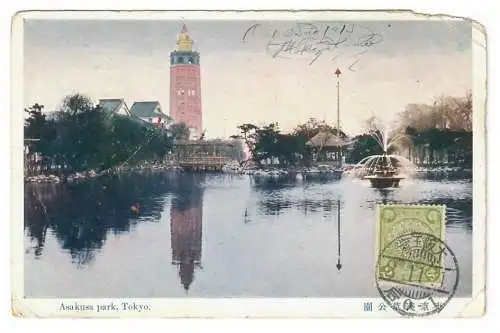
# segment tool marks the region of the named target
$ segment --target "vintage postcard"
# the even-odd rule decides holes
[[[394,11],[136,11],[26,11],[14,15],[12,31],[13,154],[12,175],[12,312],[19,317],[386,317],[453,318],[482,316],[485,312],[486,146],[486,31],[472,19]]]

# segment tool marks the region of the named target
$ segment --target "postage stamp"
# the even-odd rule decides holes
[[[378,273],[376,280],[377,287],[382,297],[392,309],[403,315],[410,316],[425,316],[440,313],[452,298],[457,288],[459,281],[459,269],[456,257],[451,249],[440,239],[432,234],[419,232],[411,232],[399,235],[393,240],[381,251],[377,266]]]
[[[485,162],[486,40],[484,28],[472,19],[394,11],[27,11],[14,14],[12,24],[12,307],[14,315],[26,317],[268,317],[470,317],[483,315],[485,302],[486,178]]]
[[[459,281],[459,271],[458,262],[454,253],[445,242],[446,207],[434,205],[379,205],[377,215],[378,230],[377,237],[377,253],[376,276],[377,288],[382,296],[394,310],[404,315],[413,316],[424,316],[439,313],[454,295]]]
[[[416,233],[427,234],[443,242],[445,241],[445,232],[446,210],[446,206],[424,205],[378,205],[377,219],[379,228],[377,236],[378,246],[377,257],[382,259],[381,265],[381,269],[378,273],[378,279],[390,273],[383,270],[391,268],[391,273],[396,280],[401,279],[411,281],[416,278],[419,283],[441,283],[443,277],[441,270],[429,266],[417,272],[413,272],[414,266],[407,267],[410,271],[405,270],[406,263],[397,260],[400,247],[411,249],[420,249],[422,245],[429,246],[435,245],[430,243],[423,244],[412,242],[412,238],[400,237],[407,234]],[[398,246],[388,246],[395,241]],[[420,243],[422,239],[417,239]],[[390,251],[396,251],[394,254]],[[384,256],[381,256],[383,251]],[[394,265],[398,267],[391,267]]]

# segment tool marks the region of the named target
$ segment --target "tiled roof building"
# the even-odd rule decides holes
[[[162,111],[160,103],[157,101],[146,101],[142,102],[134,102],[130,110],[131,116],[138,118],[149,123],[160,123],[168,125],[172,122],[172,118],[166,114]]]
[[[130,116],[130,112],[123,98],[121,99],[100,99],[98,105],[100,107],[106,112],[110,114],[117,114],[125,116]]]

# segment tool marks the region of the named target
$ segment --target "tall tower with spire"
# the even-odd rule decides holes
[[[184,23],[178,36],[175,50],[171,52],[170,57],[170,116],[178,123],[182,122],[188,125],[191,130],[192,137],[200,137],[203,131],[202,122],[201,95],[200,62],[200,57],[199,53],[193,50],[194,41],[190,36],[187,28]]]

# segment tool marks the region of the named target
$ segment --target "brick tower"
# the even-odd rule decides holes
[[[175,51],[171,52],[170,57],[170,115],[175,122],[187,124],[190,128],[192,138],[197,138],[203,133],[202,121],[201,98],[200,61],[200,57],[199,53],[193,50],[193,41],[189,35],[186,25],[183,25],[177,40],[177,46]]]

